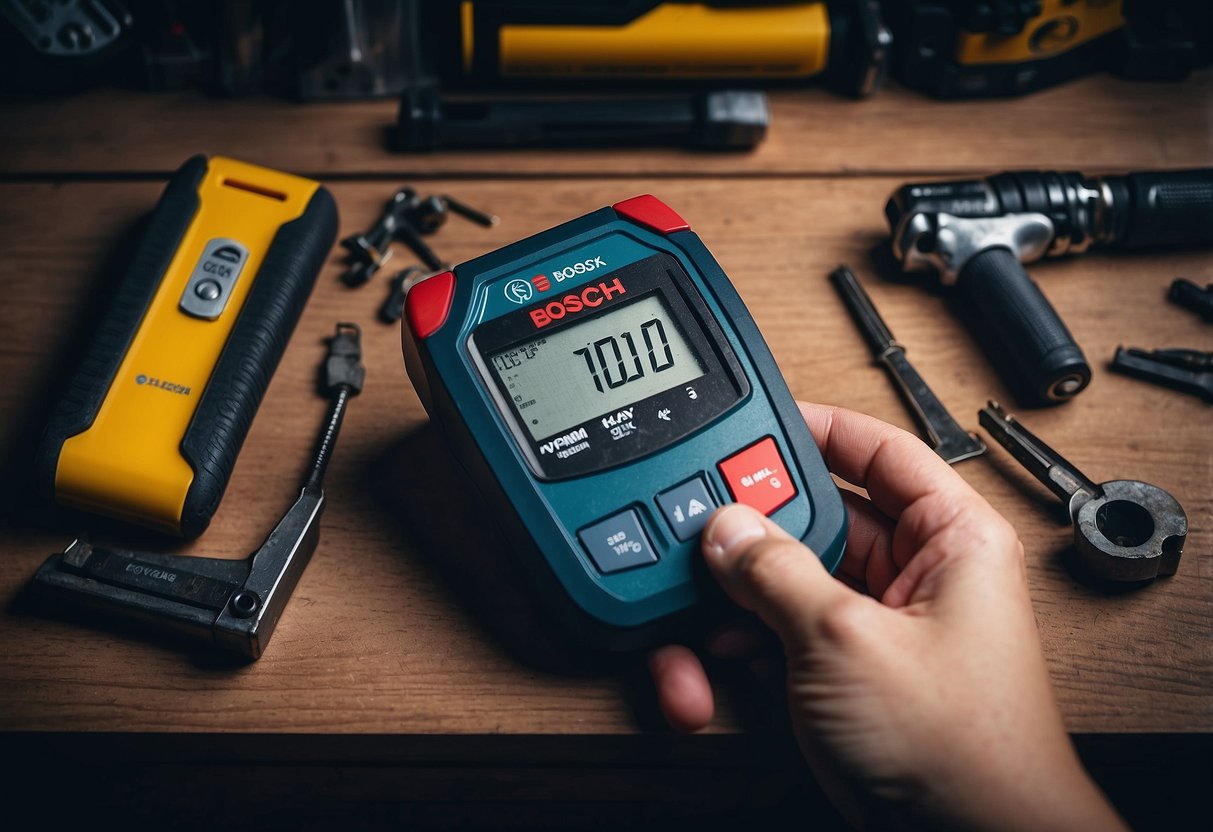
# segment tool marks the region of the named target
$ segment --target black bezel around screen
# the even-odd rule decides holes
[[[657,452],[716,419],[748,395],[750,387],[726,338],[678,261],[666,254],[657,254],[568,289],[554,291],[542,301],[481,324],[469,338],[469,352],[495,404],[537,476],[551,481],[600,471]],[[607,315],[655,294],[661,298],[667,311],[705,372],[700,377],[630,403],[632,432],[621,438],[612,438],[612,426],[603,422],[620,410],[614,406],[551,436],[533,439],[523,424],[524,416],[517,408],[501,377],[490,366],[492,356]],[[626,290],[593,310],[569,316],[538,329],[529,312],[586,287],[618,279]],[[586,447],[563,458],[553,451],[554,440],[585,430]]]

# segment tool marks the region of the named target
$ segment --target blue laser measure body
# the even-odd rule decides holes
[[[533,586],[561,630],[583,645],[620,650],[650,645],[712,606],[704,602],[720,595],[697,553],[699,533],[713,508],[732,500],[753,505],[811,548],[832,572],[842,558],[847,523],[843,503],[768,347],[726,275],[686,222],[658,199],[646,194],[591,213],[430,277],[412,287],[406,301],[403,345],[408,372],[431,418],[441,426],[456,457],[475,482]]]

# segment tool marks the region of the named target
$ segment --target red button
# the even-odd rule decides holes
[[[454,272],[447,271],[430,277],[414,285],[409,291],[406,297],[406,319],[416,339],[421,340],[428,338],[445,323],[451,308],[455,284]]]
[[[617,203],[612,206],[618,214],[631,221],[662,234],[667,234],[690,229],[689,223],[669,207],[654,196],[645,194]]]
[[[718,467],[735,501],[746,504],[768,515],[795,497],[797,493],[796,489],[773,438],[768,437],[718,463]]]

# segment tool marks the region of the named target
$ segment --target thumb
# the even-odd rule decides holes
[[[733,504],[716,511],[705,528],[700,542],[704,557],[717,580],[736,603],[758,614],[780,637],[786,647],[807,644],[813,629],[827,609],[852,599],[854,592],[832,577],[814,553],[761,513],[745,505]]]

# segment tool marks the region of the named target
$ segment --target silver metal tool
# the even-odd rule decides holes
[[[1188,529],[1185,511],[1171,494],[1156,486],[1136,480],[1119,480],[1096,484],[1002,409],[997,402],[991,401],[979,413],[980,424],[1029,471],[1067,504],[1075,530],[1076,549],[1081,565],[1092,574],[1109,581],[1136,582],[1176,573]]]
[[[1025,270],[1024,263],[1082,253],[1091,249],[1213,247],[1213,168],[1142,172],[1093,178],[1079,172],[1011,171],[978,180],[905,183],[891,196],[884,209],[892,234],[892,252],[906,272],[934,272],[966,311],[1017,396],[1039,405],[1069,401],[1088,386],[1092,369],[1057,311]]]
[[[980,437],[961,428],[907,359],[904,347],[898,343],[848,266],[841,265],[830,274],[830,280],[837,288],[871,349],[876,362],[885,366],[925,432],[927,443],[950,465],[980,455],[987,449]]]
[[[79,537],[61,553],[50,556],[34,576],[32,588],[57,605],[71,603],[120,617],[254,660],[260,658],[295,587],[316,548],[325,499],[322,483],[350,398],[361,392],[365,373],[361,360],[360,331],[354,323],[339,323],[323,367],[324,387],[332,403],[318,440],[311,467],[299,497],[256,551],[242,560],[135,551],[121,548],[96,546]]]

